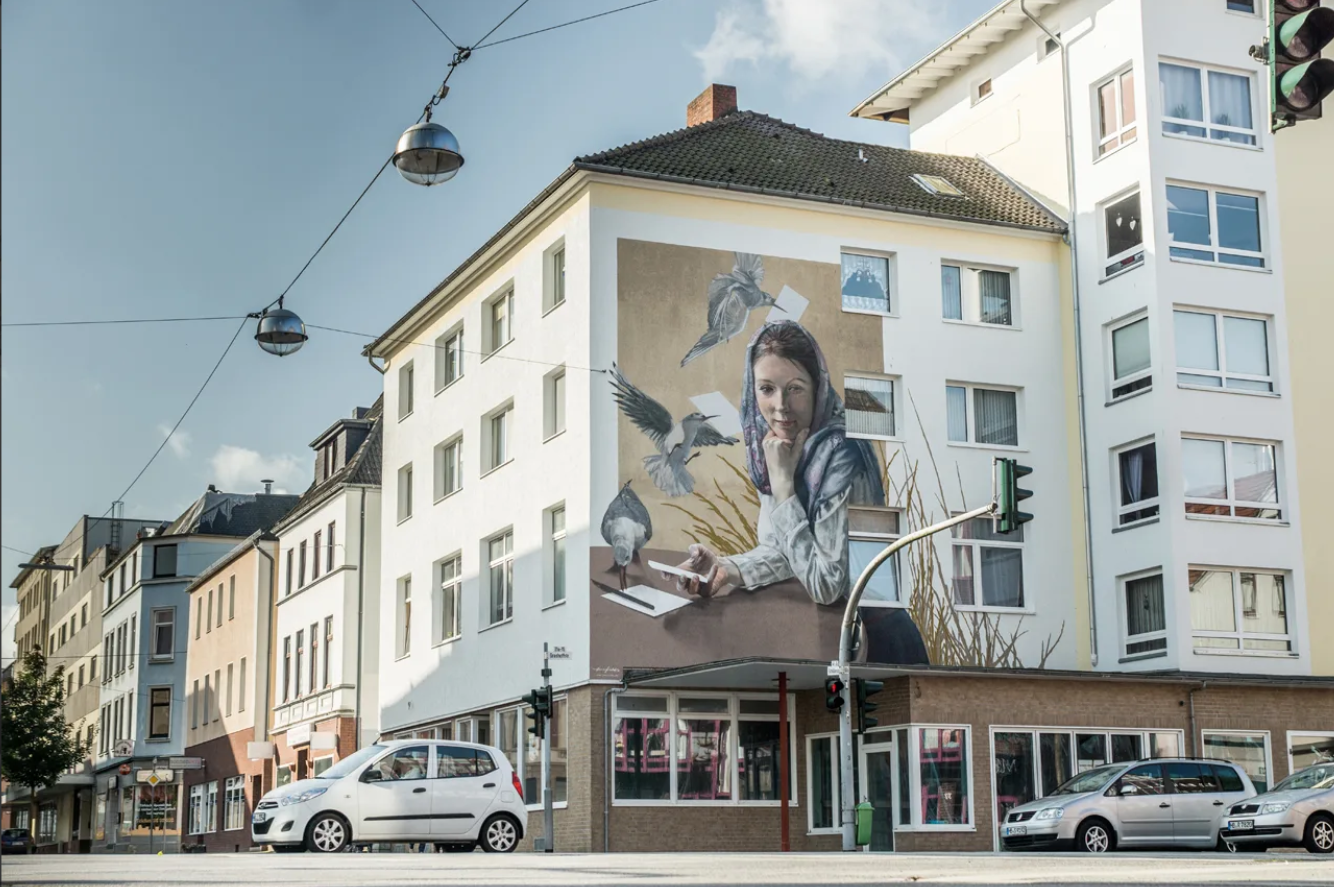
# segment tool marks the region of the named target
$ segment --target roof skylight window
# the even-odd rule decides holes
[[[921,174],[911,174],[910,179],[928,193],[937,196],[964,198],[964,193],[945,177],[937,175]]]

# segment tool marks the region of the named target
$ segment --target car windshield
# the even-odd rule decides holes
[[[1334,788],[1334,764],[1324,764],[1310,767],[1291,775],[1276,785],[1271,791],[1302,790],[1321,790]]]
[[[1061,785],[1050,794],[1059,795],[1079,794],[1101,790],[1118,774],[1123,770],[1123,765],[1101,767],[1078,774]]]
[[[340,779],[354,771],[371,759],[388,749],[386,745],[373,744],[357,751],[333,765],[314,778],[328,780]]]

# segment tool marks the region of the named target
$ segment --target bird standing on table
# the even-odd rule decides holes
[[[640,499],[631,488],[631,482],[627,480],[604,514],[601,525],[602,538],[612,547],[615,565],[619,568],[620,590],[625,591],[627,583],[626,573],[628,565],[637,557],[639,550],[652,538],[652,527],[650,515]]]
[[[760,289],[764,274],[761,258],[754,254],[736,252],[733,271],[716,275],[708,287],[707,331],[680,362],[683,366],[715,347],[744,332],[751,310],[776,304],[774,297]]]

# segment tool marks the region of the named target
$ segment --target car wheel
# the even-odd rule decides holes
[[[1307,850],[1312,853],[1329,854],[1334,852],[1334,819],[1325,814],[1317,814],[1308,820],[1305,833],[1304,844]]]
[[[350,830],[345,820],[336,813],[328,812],[316,816],[307,828],[305,845],[311,852],[329,853],[338,852],[344,849],[350,840]]]
[[[1092,819],[1081,824],[1076,836],[1076,849],[1081,852],[1096,853],[1104,853],[1110,851],[1115,845],[1115,835],[1108,823],[1099,819]]]
[[[516,821],[511,817],[505,814],[497,814],[486,821],[481,829],[480,842],[482,849],[487,852],[510,852],[514,850],[519,840],[519,831]]]

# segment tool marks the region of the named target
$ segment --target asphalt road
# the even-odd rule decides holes
[[[399,854],[278,855],[265,853],[140,856],[83,855],[4,857],[1,879],[5,885],[93,885],[97,887],[191,885],[365,885],[369,887],[403,887],[433,884],[529,887],[547,885],[603,887],[677,885],[790,885],[804,887],[862,884],[1071,885],[1274,885],[1334,884],[1334,858],[1292,853],[1233,855],[1210,853],[1081,855],[991,854],[926,855],[908,854],[740,854],[490,855],[477,852],[469,855]]]

